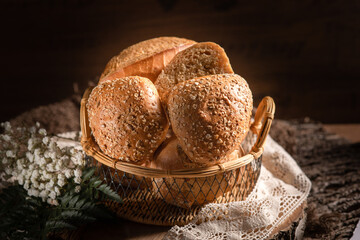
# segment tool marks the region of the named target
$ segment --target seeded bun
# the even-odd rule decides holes
[[[111,157],[125,161],[141,164],[146,161],[150,161],[155,151],[164,139],[168,128],[168,122],[161,105],[159,97],[156,88],[150,80],[142,77],[132,76],[105,82],[95,87],[89,97],[87,105],[89,120],[89,124],[95,139],[101,150],[106,154]]]
[[[171,37],[160,37],[143,41],[133,45],[125,49],[118,55],[113,57],[107,64],[100,78],[99,84],[105,81],[128,76],[140,76],[149,78],[151,81],[155,81],[161,71],[177,53],[189,47],[195,43],[194,41],[183,38]]]
[[[237,171],[228,171],[211,177],[193,178],[155,178],[153,184],[153,190],[158,194],[163,197],[167,203],[185,208],[189,208],[195,205],[202,205],[206,203],[214,202],[216,199],[232,189],[237,183]],[[170,170],[177,169],[191,168],[190,166],[194,167],[194,164],[190,162],[188,158],[184,155],[177,139],[173,137],[158,155],[152,163],[150,167],[154,168]],[[244,155],[242,150],[239,148],[235,150],[227,157],[226,161],[234,160]]]
[[[234,74],[220,74],[192,79],[178,84],[174,87],[169,96],[167,107],[172,129],[179,141],[181,147],[192,162],[196,163],[199,166],[210,166],[222,162],[232,152],[238,147],[245,137],[249,129],[253,103],[252,94],[246,81],[238,75]]]
[[[176,55],[164,69],[157,78],[155,85],[157,88],[162,102],[166,104],[168,98],[168,94],[175,85],[181,82],[198,77],[209,75],[228,73],[233,73],[233,71],[228,58],[223,48],[221,48],[218,44],[211,42],[205,42],[201,43],[197,43],[181,52]]]

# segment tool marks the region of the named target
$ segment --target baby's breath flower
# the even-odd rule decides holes
[[[25,180],[24,187],[24,189],[28,190],[29,189],[30,181],[29,180]]]
[[[32,134],[36,133],[36,127],[34,126],[29,128],[29,132]]]
[[[22,175],[18,175],[17,178],[19,184],[22,185],[24,184],[24,177]]]
[[[81,170],[77,168],[77,169],[74,170],[74,175],[75,177],[79,177],[80,178],[82,174],[82,171]]]
[[[45,129],[41,128],[39,123],[36,123],[36,126],[29,128],[19,128],[13,129],[8,121],[0,124],[4,129],[4,133],[0,135],[0,172],[2,172],[0,178],[5,180],[14,179],[27,190],[29,196],[41,197],[43,201],[47,202],[54,205],[58,204],[55,198],[61,195],[61,187],[65,186],[69,179],[74,177],[74,183],[81,184],[81,169],[84,165],[84,156],[82,151],[77,150],[72,147],[59,148],[55,141],[52,141],[47,134]]]
[[[49,137],[44,137],[42,141],[45,145],[49,143],[50,139]]]
[[[26,152],[26,158],[32,163],[34,160],[34,155],[30,152]],[[28,166],[34,166],[32,164]]]
[[[75,177],[74,180],[75,183],[80,184],[81,182],[81,178],[79,177]]]
[[[59,205],[58,201],[56,199],[52,199],[50,197],[47,201],[48,204],[57,206],[58,205]]]
[[[62,179],[58,179],[57,184],[58,186],[63,187],[65,185],[65,181]]]
[[[11,175],[12,171],[12,169],[8,167],[6,167],[5,170],[5,172],[7,175]]]
[[[56,195],[60,195],[60,191],[59,187],[55,186],[54,189],[54,190],[56,194]]]
[[[32,189],[29,190],[28,193],[30,196],[39,197],[40,192],[37,190],[32,188]]]
[[[39,186],[40,186],[38,182],[35,180],[34,181],[30,181],[32,182],[32,186],[35,188],[40,189]]]
[[[38,130],[38,133],[41,135],[45,136],[47,133],[45,129],[42,128]]]
[[[44,158],[50,158],[49,151],[45,151],[43,154]]]
[[[55,191],[51,191],[49,195],[49,196],[51,199],[55,199],[56,198],[56,194]]]
[[[3,126],[5,130],[5,132],[11,132],[12,129],[11,128],[10,122],[6,122],[2,124],[2,128]]]
[[[34,144],[33,140],[31,137],[28,141],[28,150],[31,151],[33,150]]]
[[[48,164],[46,167],[47,171],[50,172],[54,172],[55,171],[54,166],[54,164]]]
[[[69,169],[65,169],[64,172],[66,178],[68,178],[72,177],[72,171]]]
[[[38,169],[36,169],[32,172],[32,176],[31,177],[35,179],[39,177],[39,173]]]
[[[2,139],[7,142],[10,142],[11,141],[11,137],[8,135],[2,135]]]
[[[80,192],[81,188],[81,186],[76,186],[75,188],[75,192],[78,193]]]
[[[42,190],[41,192],[40,190],[39,197],[41,197],[43,200],[44,202],[45,200],[48,196],[47,191],[46,190]]]
[[[57,159],[56,154],[56,152],[50,152],[49,155],[50,158],[56,160]]]
[[[6,156],[10,158],[15,158],[16,157],[15,153],[11,150],[7,150],[9,151],[6,151]]]

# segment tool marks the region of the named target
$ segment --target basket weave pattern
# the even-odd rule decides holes
[[[81,142],[84,150],[88,156],[88,163],[97,166],[97,174],[115,190],[123,200],[122,204],[107,202],[108,206],[119,216],[134,221],[150,224],[171,226],[176,225],[184,225],[191,221],[198,212],[203,204],[210,203],[224,203],[245,200],[254,187],[260,173],[262,148],[271,125],[275,109],[273,101],[270,97],[265,97],[261,102],[256,113],[254,122],[251,126],[251,131],[259,135],[256,142],[249,153],[238,159],[210,167],[197,168],[193,169],[163,170],[149,168],[111,158],[102,153],[91,134],[87,117],[86,104],[89,95],[92,89],[90,87],[85,93],[81,103],[80,119],[82,134]]]
[[[89,156],[88,161],[97,166],[97,174],[119,194],[124,203],[120,204],[113,202],[107,203],[116,214],[127,219],[139,222],[158,225],[183,225],[191,221],[200,209],[201,205],[211,202],[218,203],[224,203],[243,200],[246,198],[254,187],[260,173],[261,161],[261,157],[242,168],[242,171],[233,170],[225,172],[214,177],[188,178],[154,178],[142,177],[128,174],[99,163],[94,159]],[[231,188],[228,183],[228,179],[237,179],[237,185]],[[207,199],[207,200],[199,202],[198,199]],[[179,199],[184,201],[179,204]]]

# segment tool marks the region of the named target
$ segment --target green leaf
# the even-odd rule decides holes
[[[83,171],[82,179],[83,181],[87,181],[89,179],[94,175],[96,168],[94,167],[90,167]]]
[[[96,204],[95,206],[95,203],[91,202],[86,202],[82,207],[83,210],[85,211],[89,211],[95,208]]]
[[[67,205],[72,198],[72,196],[68,194],[65,194],[61,199],[61,205],[63,206],[67,206]]]
[[[54,231],[63,230],[61,229],[66,229],[75,230],[76,228],[77,227],[73,225],[64,221],[60,220],[51,220],[46,222],[46,228],[49,229],[49,232]]]
[[[60,216],[65,219],[71,218],[78,217],[82,215],[81,212],[80,212],[76,210],[66,210],[62,212],[61,211]]]
[[[75,207],[76,204],[79,199],[80,196],[78,195],[74,195],[76,196],[73,196],[71,200],[69,202],[69,207]]]
[[[82,207],[86,201],[88,199],[82,199],[77,202],[75,207],[81,209],[79,208],[83,208]]]
[[[96,220],[97,219],[93,217],[83,213],[79,211],[73,210],[68,210],[63,212],[62,212],[60,216],[61,216],[62,220],[67,221],[65,222],[73,221],[73,222],[75,225],[79,225]]]
[[[98,190],[104,193],[108,198],[116,201],[117,202],[121,202],[121,200],[120,196],[107,185],[105,184],[103,184],[98,187]]]
[[[102,181],[100,180],[95,181],[92,185],[92,186],[96,188],[97,187],[101,184],[102,184]]]

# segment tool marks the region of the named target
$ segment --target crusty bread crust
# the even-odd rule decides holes
[[[170,93],[167,107],[172,129],[177,138],[182,148],[191,161],[195,163],[199,166],[210,166],[222,162],[244,139],[249,129],[253,103],[252,94],[246,81],[238,75],[234,74],[219,74],[188,80],[177,84]]]
[[[178,52],[183,50],[197,42],[183,38],[171,37],[160,37],[143,41],[133,45],[125,49],[118,55],[113,57],[107,64],[100,78],[99,84],[109,79],[115,79],[116,77],[135,76],[141,76],[149,78],[150,80],[155,81],[158,75],[164,67]],[[114,76],[110,77],[111,73],[119,72]]]
[[[164,139],[166,135],[169,125],[161,104],[156,88],[150,80],[142,77],[132,76],[105,82],[95,87],[89,97],[87,105],[89,120],[89,124],[93,135],[100,148],[103,152],[111,157],[125,161],[141,164],[152,159],[154,153]]]
[[[228,73],[233,73],[233,71],[228,58],[223,48],[221,48],[218,44],[211,42],[205,42],[201,43],[197,43],[181,52],[178,53],[170,62],[159,75],[154,85],[157,87],[160,97],[165,105],[168,99],[168,95],[173,87],[177,84],[186,80],[209,75]]]

